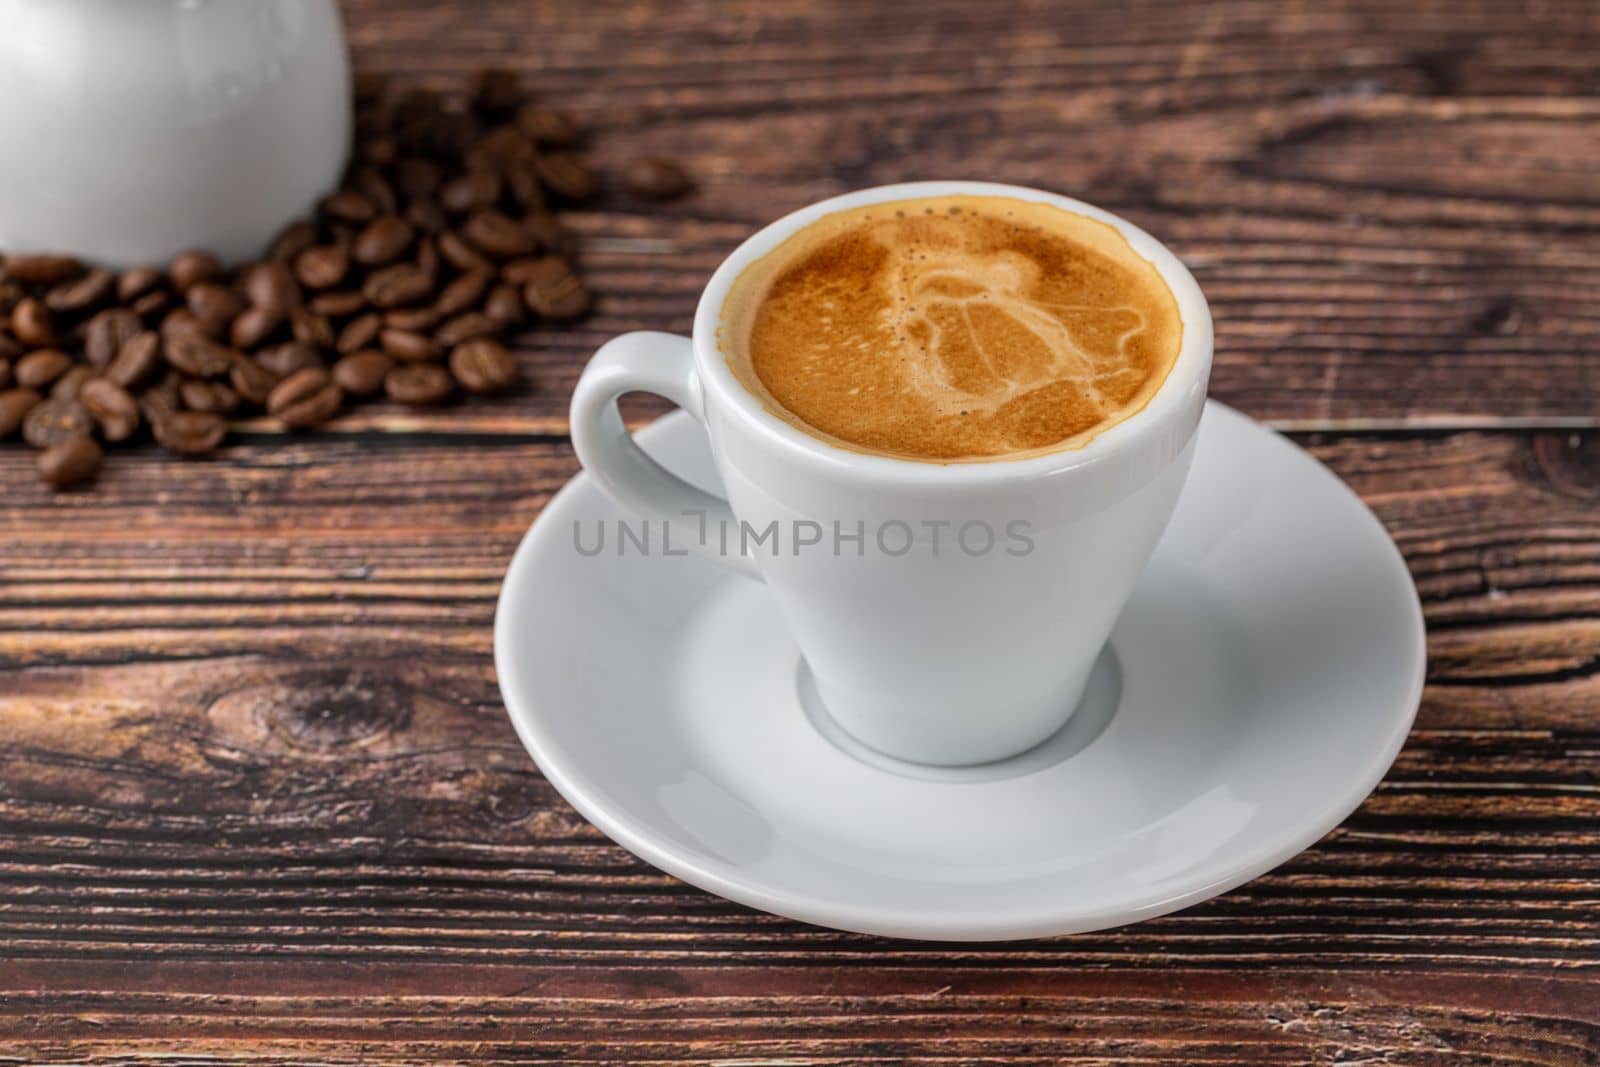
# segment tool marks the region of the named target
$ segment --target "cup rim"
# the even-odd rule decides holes
[[[1030,479],[1094,465],[1159,431],[1192,405],[1196,388],[1203,393],[1212,362],[1213,328],[1208,303],[1186,266],[1151,234],[1115,214],[1075,198],[1026,187],[978,181],[918,181],[873,187],[825,199],[784,215],[744,240],[717,268],[699,300],[693,324],[695,363],[703,390],[715,393],[718,403],[749,429],[792,458],[824,467],[837,476],[933,485],[961,485]],[[811,436],[773,414],[734,374],[717,344],[722,308],[732,283],[749,264],[773,250],[792,234],[824,216],[868,204],[959,195],[1003,197],[1045,203],[1110,224],[1126,237],[1131,247],[1157,270],[1177,302],[1184,330],[1179,352],[1166,380],[1144,408],[1080,445],[1025,458],[947,463],[854,451]]]

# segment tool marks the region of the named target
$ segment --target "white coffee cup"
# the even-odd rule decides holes
[[[857,740],[891,757],[938,766],[983,763],[1018,754],[1054,734],[1074,712],[1094,663],[1173,510],[1189,468],[1212,359],[1213,333],[1207,302],[1186,267],[1155,239],[1123,219],[1077,200],[1025,188],[977,182],[921,182],[873,188],[831,199],[790,214],[747,239],[716,271],[699,302],[692,339],[658,332],[629,333],[604,345],[587,366],[574,393],[570,416],[574,446],[585,468],[618,503],[658,525],[675,553],[689,547],[769,585],[830,715]],[[955,195],[1006,197],[1047,203],[1112,224],[1157,270],[1177,301],[1183,324],[1182,348],[1166,380],[1144,409],[1075,448],[1012,460],[943,464],[861,453],[832,445],[776,417],[734,376],[717,341],[728,288],[743,269],[822,216],[871,203]],[[717,498],[669,474],[634,445],[615,406],[619,395],[635,391],[655,393],[679,405],[704,425],[728,498]]]

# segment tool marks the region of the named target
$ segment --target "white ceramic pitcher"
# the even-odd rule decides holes
[[[113,266],[163,262],[185,248],[204,248],[235,261],[261,252],[284,223],[305,213],[337,183],[348,158],[351,123],[349,62],[339,13],[333,0],[0,0],[0,251],[65,251]]]

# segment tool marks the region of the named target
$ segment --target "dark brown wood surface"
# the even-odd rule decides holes
[[[151,449],[115,454],[96,490],[53,497],[34,486],[31,456],[0,449],[0,1063],[380,1063],[431,1062],[1557,1064],[1600,1063],[1600,8],[1580,2],[1026,3],[757,0],[680,4],[353,0],[346,4],[357,64],[452,88],[483,62],[511,65],[590,122],[600,163],[654,151],[685,159],[702,181],[693,199],[645,209],[614,196],[575,216],[600,305],[585,322],[529,332],[518,354],[534,386],[504,400],[418,417],[376,406],[306,438],[249,429],[216,461],[181,464]],[[807,201],[866,184],[933,176],[986,178],[1054,188],[1105,204],[1153,230],[1192,263],[1219,324],[1214,395],[1289,431],[1357,489],[1393,532],[1417,579],[1430,626],[1430,678],[1415,732],[1381,787],[1341,828],[1278,870],[1187,912],[1121,930],[1027,943],[959,946],[886,941],[811,928],[718,900],[633,860],[565,805],[527,759],[504,717],[490,661],[491,621],[501,571],[530,520],[574,470],[564,404],[584,357],[605,337],[637,327],[684,330],[709,269],[753,227]]]

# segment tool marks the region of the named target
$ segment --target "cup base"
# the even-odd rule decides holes
[[[1010,756],[979,763],[959,765],[940,765],[916,762],[886,754],[855,737],[828,710],[819,693],[814,676],[803,658],[798,662],[795,682],[796,692],[801,709],[815,731],[837,749],[861,763],[883,771],[914,779],[945,782],[992,782],[1039,772],[1071,758],[1092,743],[1112,721],[1120,704],[1123,690],[1122,664],[1109,642],[1098,655],[1078,704],[1069,714],[1062,726],[1047,738]]]

